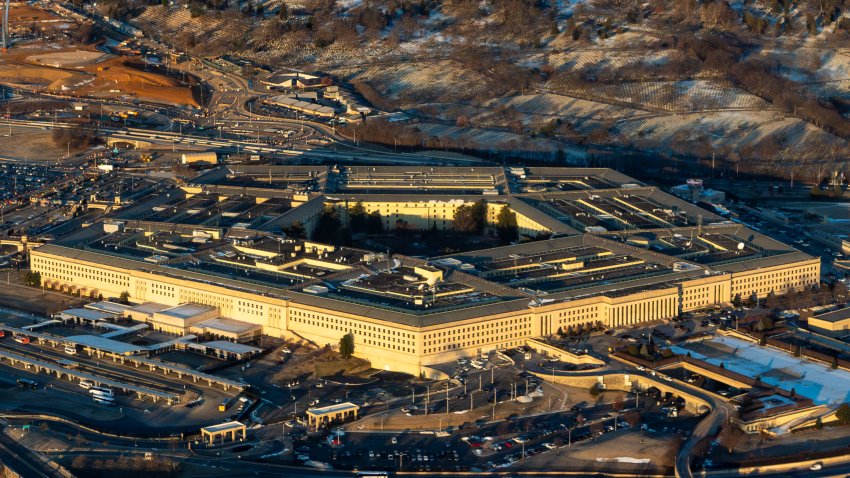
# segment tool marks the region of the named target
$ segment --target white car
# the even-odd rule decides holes
[[[822,469],[823,467],[822,463],[818,462],[811,465],[810,468],[811,471],[818,471]]]

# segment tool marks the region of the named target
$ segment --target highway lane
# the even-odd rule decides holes
[[[342,152],[321,148],[298,148],[258,143],[252,138],[245,136],[246,139],[216,138],[212,135],[184,134],[166,131],[158,131],[135,128],[123,128],[101,127],[100,131],[109,135],[111,138],[130,142],[141,141],[155,145],[161,149],[172,149],[176,151],[179,145],[182,149],[218,149],[233,153],[258,153],[287,156],[297,156],[309,160],[347,162],[388,163],[407,165],[447,164],[452,165],[487,163],[485,161],[460,158],[443,158],[418,154],[363,151]],[[69,128],[77,126],[72,124],[47,121],[25,120],[11,120],[13,127],[36,129]],[[0,122],[0,129],[7,124],[7,122]],[[231,132],[227,136],[234,136]]]
[[[0,457],[2,457],[2,462],[7,465],[13,470],[24,477],[47,478],[66,478],[63,474],[51,468],[39,459],[29,450],[10,437],[5,432],[5,426],[0,424]]]

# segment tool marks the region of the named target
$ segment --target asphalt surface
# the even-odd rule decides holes
[[[34,456],[32,452],[4,433],[5,426],[0,425],[0,461],[23,477],[52,478],[64,478],[62,474],[51,468]]]

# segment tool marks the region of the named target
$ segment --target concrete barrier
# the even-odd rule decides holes
[[[526,341],[526,345],[534,349],[539,353],[542,353],[549,357],[553,357],[565,362],[578,365],[582,365],[589,364],[601,366],[605,365],[605,362],[590,355],[576,355],[570,352],[557,347],[535,339],[529,338]]]

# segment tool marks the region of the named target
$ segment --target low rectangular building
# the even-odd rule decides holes
[[[840,309],[815,316],[808,319],[808,326],[813,331],[831,337],[838,337],[850,334],[850,306]]]
[[[178,306],[165,309],[154,313],[148,321],[155,330],[167,333],[171,333],[181,335],[188,333],[191,327],[201,322],[214,318],[218,316],[218,312],[215,308],[198,304],[186,303]]]

